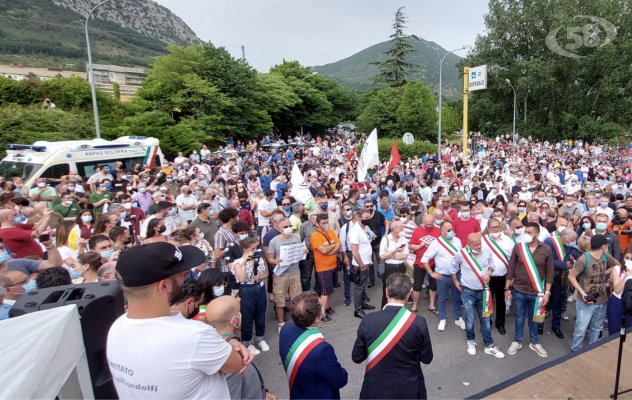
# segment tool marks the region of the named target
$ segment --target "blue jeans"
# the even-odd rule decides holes
[[[455,321],[461,318],[461,294],[458,289],[454,286],[453,281],[450,275],[444,275],[441,279],[436,281],[439,296],[438,307],[441,321],[447,318],[446,302],[449,292],[451,297]],[[458,273],[456,278],[460,280],[460,273]]]
[[[265,286],[252,284],[254,285],[243,285],[240,292],[241,300],[241,336],[242,342],[246,347],[251,345],[253,325],[254,324],[258,342],[264,341],[265,331],[265,318],[267,303]]]
[[[600,333],[603,330],[605,315],[606,317],[607,303],[599,305],[588,305],[580,301],[576,301],[576,311],[577,315],[571,351],[576,351],[582,348],[586,330],[590,327],[589,340],[590,345],[598,340]]]
[[[528,294],[520,292],[512,288],[512,295],[516,310],[515,331],[515,341],[521,343],[523,339],[523,333],[525,324],[525,320],[528,316],[530,343],[534,344],[538,344],[538,323],[533,321],[534,308],[537,300],[537,294]]]
[[[475,333],[474,329],[475,321],[475,315],[478,314],[479,319],[481,322],[481,330],[486,348],[493,345],[493,341],[491,333],[491,322],[490,317],[482,317],[484,291],[475,291],[463,286],[462,288],[461,297],[464,304],[466,332],[467,340],[475,340]]]

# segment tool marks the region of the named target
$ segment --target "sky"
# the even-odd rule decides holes
[[[372,45],[388,40],[394,12],[403,5],[408,21],[407,34],[414,34],[438,44],[447,50],[475,44],[476,37],[485,33],[484,16],[488,11],[488,0],[401,0],[397,2],[386,0],[154,0],[181,17],[201,39],[226,48],[234,57],[241,57],[241,45],[245,45],[246,60],[261,73],[283,61],[299,60],[302,65],[313,66],[335,62],[350,56]],[[464,50],[457,55],[466,56]]]

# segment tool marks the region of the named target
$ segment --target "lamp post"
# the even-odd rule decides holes
[[[516,101],[517,97],[515,88],[514,87],[509,79],[505,79],[505,80],[512,88],[514,92],[514,97],[513,116],[513,135],[512,137],[514,145],[516,144],[515,136],[516,134]]]
[[[311,77],[317,74],[318,74],[318,72],[314,72],[310,75],[308,75],[301,79],[301,81],[303,81],[309,77]],[[301,136],[303,136],[303,126],[302,123],[300,128],[301,130]]]
[[[97,8],[111,0],[105,0],[95,6],[90,12],[86,18],[85,29],[86,38],[87,44],[87,49],[89,65],[89,77],[91,85],[91,89],[96,132],[96,137],[101,138],[100,126],[96,93],[94,78],[90,44],[89,40],[88,27],[88,23],[91,16]]]
[[[445,58],[450,54],[456,51],[464,50],[471,47],[470,45],[465,45],[460,48],[448,52],[442,57],[437,50],[424,40],[420,38],[413,34],[412,37],[419,41],[423,43],[428,47],[432,49],[437,55],[439,59],[439,95],[438,134],[438,140],[437,155],[440,160],[441,156],[441,146],[442,112],[442,65]]]

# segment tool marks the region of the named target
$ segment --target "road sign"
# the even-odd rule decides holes
[[[402,139],[404,144],[409,145],[413,144],[414,142],[414,137],[410,132],[406,132],[403,136],[403,138]]]
[[[473,91],[477,90],[486,89],[487,87],[487,65],[481,65],[483,66],[474,67],[469,69],[469,91]]]

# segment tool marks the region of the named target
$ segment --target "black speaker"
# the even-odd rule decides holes
[[[67,305],[76,304],[79,312],[83,338],[95,399],[118,399],[112,376],[109,369],[106,354],[107,335],[111,326],[116,319],[124,313],[124,298],[122,290],[117,282],[113,281],[101,282],[62,286],[44,289],[37,289],[19,296],[9,313],[10,318],[16,317],[41,310],[47,310]]]

